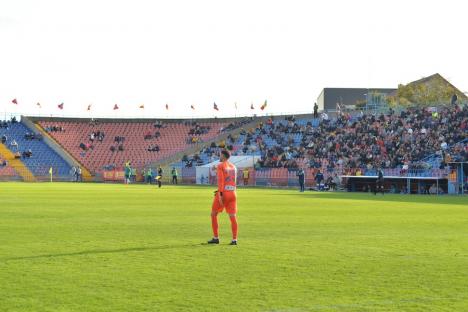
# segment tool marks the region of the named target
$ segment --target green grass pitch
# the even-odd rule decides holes
[[[239,218],[239,246],[229,246],[230,228],[227,214],[220,215],[220,246],[202,245],[211,237],[210,210],[214,187],[183,187],[132,185],[45,183],[0,183],[0,311],[301,311],[468,311],[468,197],[378,195],[350,193],[300,193],[294,190],[242,189],[238,190]]]

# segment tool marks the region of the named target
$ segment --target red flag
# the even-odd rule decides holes
[[[16,98],[11,101],[12,103],[17,105],[18,103],[17,104],[17,99]]]
[[[87,111],[90,111],[91,110],[91,106],[93,105],[89,104],[87,108]]]
[[[195,110],[195,109],[194,105],[191,105],[191,109],[194,110]]]
[[[143,104],[139,106],[140,109],[144,109],[144,104]]]
[[[64,103],[62,103],[58,105],[58,108],[62,110],[63,110],[64,106]]]
[[[252,102],[250,109],[253,110],[255,109],[253,104]]]
[[[113,108],[113,110],[118,110],[119,108],[117,104],[115,104]]]
[[[214,110],[219,111],[219,109],[216,103],[214,101],[213,108]]]
[[[40,108],[41,108],[41,104],[38,102],[36,105]]]
[[[265,100],[264,104],[260,107],[262,111],[263,110],[266,108],[267,104],[267,100]]]
[[[169,108],[168,104],[165,105],[166,110],[170,109]]]

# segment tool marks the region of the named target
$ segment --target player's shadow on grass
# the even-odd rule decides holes
[[[105,249],[87,250],[75,252],[66,253],[48,254],[36,255],[32,256],[14,257],[0,259],[0,261],[7,261],[24,260],[39,259],[56,258],[74,256],[92,255],[105,254],[124,253],[129,252],[137,252],[158,250],[179,249],[199,247],[206,245],[207,244],[198,243],[200,244],[171,245],[148,247],[120,248],[122,249]]]
[[[466,205],[468,201],[466,197],[462,196],[440,195],[422,195],[412,194],[410,195],[406,194],[402,195],[398,194],[386,194],[384,195],[380,194],[374,195],[374,193],[344,192],[330,192],[324,191],[320,192],[316,191],[309,191],[305,193],[296,192],[298,193],[271,193],[275,196],[298,196],[319,199],[355,200],[385,201],[386,202],[407,202],[424,204],[425,203],[447,205]]]

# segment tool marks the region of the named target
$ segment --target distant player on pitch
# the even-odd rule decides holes
[[[230,245],[237,245],[237,239],[238,227],[236,214],[237,212],[237,200],[236,189],[237,169],[233,164],[229,162],[230,154],[228,150],[222,150],[220,157],[220,162],[217,167],[217,171],[218,189],[215,193],[215,197],[213,201],[211,215],[213,238],[207,244],[219,244],[218,227],[218,214],[225,209],[229,216],[231,224],[232,234],[232,240]]]

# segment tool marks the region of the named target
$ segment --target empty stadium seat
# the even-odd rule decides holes
[[[153,121],[141,122],[99,121],[96,125],[85,120],[81,121],[72,120],[70,121],[39,121],[38,124],[45,129],[52,127],[62,127],[64,131],[53,131],[48,133],[77,160],[93,173],[100,172],[106,165],[112,165],[118,168],[122,167],[125,162],[130,161],[134,167],[141,168],[153,162],[167,158],[192,146],[188,141],[191,126],[182,122],[166,122],[162,128],[155,128]],[[226,123],[214,122],[197,124],[211,127],[208,133],[197,136],[203,141],[208,141],[218,135],[221,128],[226,126]],[[102,142],[95,140],[91,143],[90,134],[96,131],[104,132],[104,138]],[[125,137],[123,144],[124,150],[118,151],[118,144],[113,141],[116,136]],[[148,132],[153,134],[157,131],[161,133],[159,138],[145,139],[144,135]],[[150,145],[159,145],[160,152],[151,152],[147,150]],[[92,144],[93,148],[85,151],[80,147],[80,143]],[[111,146],[117,147],[114,152],[110,151]]]
[[[4,135],[8,138],[5,145],[13,152],[19,151],[21,153],[27,150],[32,150],[32,157],[26,158],[21,158],[22,162],[26,165],[35,176],[47,176],[51,166],[55,175],[67,175],[70,171],[70,166],[53,150],[41,140],[26,140],[25,135],[32,132],[27,126],[20,122],[16,123],[9,123],[9,128],[0,128],[0,136]],[[10,143],[14,140],[18,143],[18,148],[12,147]]]

